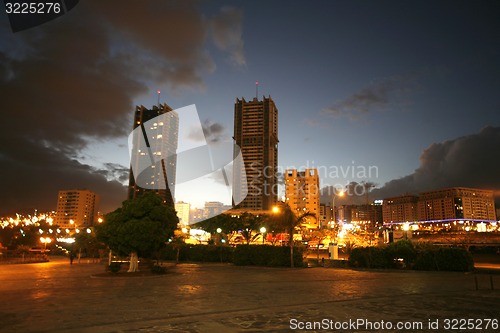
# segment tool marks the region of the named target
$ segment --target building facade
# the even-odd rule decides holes
[[[402,196],[384,199],[383,204],[382,210],[383,216],[383,223],[404,222],[413,222],[418,220],[418,196],[412,195],[407,194]]]
[[[285,172],[285,199],[292,210],[297,216],[306,212],[315,214],[316,218],[308,218],[307,223],[309,228],[316,228],[320,227],[320,220],[321,216],[320,207],[320,188],[318,170],[314,168],[311,168],[304,171],[299,171],[295,169],[287,169]]]
[[[132,200],[146,191],[154,191],[160,195],[165,203],[174,207],[175,192],[174,194],[176,171],[176,155],[178,143],[179,117],[166,103],[153,106],[150,110],[143,106],[136,106],[133,128],[134,130],[141,127],[142,135],[135,136],[133,140],[138,141],[132,143],[132,149],[131,164],[129,181],[128,198]],[[138,175],[134,175],[133,171],[134,167],[137,170],[144,170]],[[163,117],[156,118],[161,115],[166,115]],[[144,141],[147,146],[144,146]]]
[[[237,209],[252,211],[271,210],[277,199],[278,186],[277,175],[278,149],[278,110],[271,97],[265,98],[261,101],[256,98],[247,102],[243,97],[240,101],[237,97],[234,109],[234,136],[235,144],[240,148],[244,163],[245,172],[237,168],[233,169],[233,197],[241,197],[242,185],[247,189],[247,195],[243,201],[237,205],[233,205]]]
[[[496,215],[493,191],[480,189],[470,188],[457,187],[419,193],[419,196],[409,195],[385,199],[383,202],[383,219],[384,223],[389,223],[437,221],[444,220],[477,220],[496,221]]]
[[[91,191],[83,189],[76,189],[74,190],[62,190],[58,192],[58,200],[55,219],[54,218],[55,224],[62,228],[68,228],[89,227],[95,224],[98,218],[98,208],[99,198],[97,194]]]
[[[493,191],[478,189],[458,187],[420,193],[418,205],[418,213],[420,221],[453,219],[488,220],[496,220],[496,216]]]
[[[191,208],[190,204],[180,201],[182,202],[177,202],[175,205],[175,210],[179,219],[179,223],[183,226],[186,226],[190,224]]]
[[[224,203],[215,201],[210,201],[212,202],[205,202],[204,208],[204,212],[203,214],[204,218],[209,218],[223,213],[225,208]]]

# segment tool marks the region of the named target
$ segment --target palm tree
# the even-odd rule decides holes
[[[250,213],[244,212],[237,220],[237,227],[241,230],[241,234],[245,240],[246,244],[249,244],[257,239],[260,235],[258,232],[264,220],[262,216],[254,215]]]
[[[293,245],[293,235],[295,228],[306,222],[307,218],[311,217],[315,217],[315,214],[308,212],[303,213],[298,215],[295,214],[287,203],[279,202],[273,209],[276,219],[276,226],[279,227],[288,233],[289,237],[290,255],[291,263],[291,267],[294,268],[294,263],[293,256],[294,258]]]

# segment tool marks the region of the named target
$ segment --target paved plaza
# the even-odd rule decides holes
[[[372,332],[376,331],[399,332],[458,332],[457,328],[445,330],[446,323],[453,324],[452,319],[473,319],[477,328],[481,322],[483,330],[461,330],[461,332],[498,331],[492,328],[485,331],[486,319],[500,320],[500,275],[445,272],[372,271],[322,268],[283,268],[239,267],[228,264],[181,264],[173,267],[167,275],[136,277],[95,277],[105,271],[102,264],[82,262],[69,265],[69,260],[60,258],[47,263],[11,265],[0,266],[0,332],[218,332],[290,332],[294,330],[313,332]],[[355,321],[361,325],[354,327]]]

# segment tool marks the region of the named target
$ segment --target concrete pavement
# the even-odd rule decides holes
[[[491,325],[485,330],[486,319],[500,320],[500,275],[491,275],[495,291],[491,289],[490,275],[447,272],[365,271],[319,268],[295,269],[281,268],[239,267],[226,264],[181,264],[172,269],[170,273],[162,276],[97,278],[90,276],[104,272],[104,265],[83,262],[69,266],[69,260],[55,260],[48,263],[0,266],[0,332],[243,332],[290,332],[294,328],[307,327],[315,322],[321,324],[307,332],[362,332],[379,325],[377,331],[398,332],[444,332],[447,322],[452,333],[451,319],[473,319],[476,326],[482,324],[482,332],[495,331]],[[412,330],[398,329],[399,325],[414,325]],[[475,288],[475,276],[480,290]],[[352,326],[354,320],[362,326]],[[380,327],[382,320],[386,326]]]

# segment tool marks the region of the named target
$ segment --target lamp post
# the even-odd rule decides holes
[[[262,244],[266,243],[265,242],[265,237],[266,229],[265,227],[261,227],[260,230],[262,237]]]
[[[403,226],[404,233],[405,237],[405,239],[408,239],[408,232],[410,228],[409,223],[405,223]]]
[[[337,222],[335,211],[335,199],[338,197],[343,197],[345,194],[344,190],[341,190],[338,194],[334,193],[336,192],[336,190],[335,188],[332,197],[332,223],[331,227],[332,229]]]
[[[52,240],[48,237],[40,237],[41,244],[42,242],[44,245],[44,252],[46,252],[46,249],[47,243],[51,243]]]

